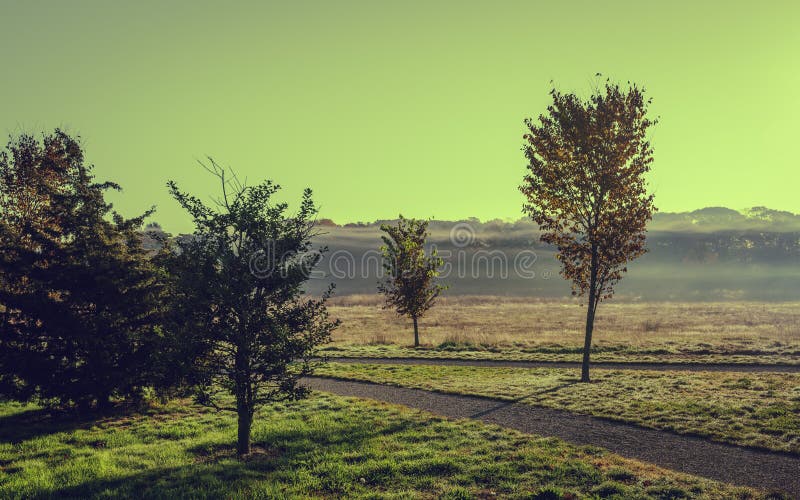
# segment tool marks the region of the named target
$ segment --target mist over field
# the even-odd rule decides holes
[[[758,207],[740,212],[725,208],[709,208],[683,213],[657,213],[649,226],[647,237],[648,253],[630,265],[629,271],[618,287],[618,300],[678,300],[682,301],[759,300],[800,300],[800,215]],[[554,248],[539,241],[539,231],[533,222],[523,219],[514,222],[469,219],[458,221],[431,221],[429,241],[444,259],[443,282],[451,287],[445,293],[455,295],[467,294],[557,297],[571,296],[569,284],[558,275],[559,265],[554,256]],[[316,242],[329,248],[320,267],[324,274],[311,281],[312,291],[319,292],[329,281],[336,283],[337,295],[373,293],[381,271],[379,254],[381,221],[340,225],[323,219]]]

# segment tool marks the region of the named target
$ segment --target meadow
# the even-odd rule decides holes
[[[576,300],[489,296],[443,296],[420,322],[421,349],[410,348],[413,340],[410,322],[383,308],[378,295],[356,295],[333,298],[331,313],[342,320],[342,326],[334,332],[333,342],[324,351],[331,356],[466,358],[471,359],[510,359],[540,361],[579,361],[582,352],[585,309]],[[593,360],[604,361],[778,363],[800,364],[800,304],[795,302],[777,303],[749,302],[644,302],[611,300],[600,305],[594,331]]]
[[[264,408],[255,416],[253,453],[240,461],[235,454],[236,418],[180,399],[139,412],[129,412],[97,419],[81,419],[55,415],[34,406],[11,403],[0,403],[0,498],[304,498],[321,496],[347,498],[490,498],[496,496],[539,499],[562,498],[777,498],[766,493],[676,473],[614,455],[599,448],[573,446],[556,439],[532,436],[469,420],[450,421],[427,413],[396,406],[317,393],[307,400]]]
[[[307,400],[264,407],[256,415],[253,428],[253,453],[241,459],[236,456],[236,417],[180,399],[136,409],[120,406],[109,416],[84,416],[10,402],[0,402],[0,498],[310,498],[495,498],[782,498],[777,494],[719,483],[618,456],[601,448],[573,446],[557,439],[525,434],[472,420],[449,420],[423,411],[316,392]],[[478,395],[595,416],[732,444],[800,455],[800,374],[762,373],[594,370],[592,384],[579,384],[577,370],[554,368],[489,368],[462,366],[408,366],[332,362],[319,368],[318,375],[452,393]],[[478,296],[444,297],[421,322],[422,347],[413,349],[410,324],[384,308],[376,295],[335,297],[330,311],[343,322],[323,352],[330,356],[411,357],[577,361],[581,354],[584,309],[574,301]],[[614,301],[601,305],[595,332],[594,361],[797,363],[800,350],[800,316],[795,303],[645,303]]]

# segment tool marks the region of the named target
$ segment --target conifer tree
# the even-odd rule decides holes
[[[85,164],[81,144],[60,129],[38,141],[28,134],[12,139],[0,156],[0,395],[25,400],[35,397],[47,402],[107,407],[113,398],[135,395],[149,383],[148,359],[158,336],[158,326],[161,280],[142,249],[138,230],[148,213],[128,220],[114,211],[104,197],[105,191],[121,189],[113,182],[94,182],[92,166]]]

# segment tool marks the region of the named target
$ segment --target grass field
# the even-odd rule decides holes
[[[420,322],[423,349],[408,348],[413,340],[410,322],[383,308],[378,295],[338,297],[334,301],[330,311],[343,321],[326,351],[329,355],[396,357],[456,357],[476,359],[512,359],[554,361],[578,361],[582,347],[585,309],[573,300],[544,300],[536,298],[463,296],[444,297]],[[620,302],[612,300],[599,306],[594,335],[594,361],[729,362],[749,363],[800,363],[800,304],[739,302],[709,303],[650,303]]]
[[[295,498],[299,497],[428,498],[489,498],[495,496],[525,498],[767,498],[765,493],[678,474],[590,447],[578,448],[558,440],[533,437],[473,421],[450,421],[416,410],[316,393],[309,400],[266,408],[257,415],[253,430],[254,454],[241,461],[235,455],[236,418],[180,400],[143,411],[92,419],[48,412],[34,406],[0,402],[0,498]],[[725,442],[800,454],[800,374],[594,370],[594,384],[578,384],[576,370],[429,366],[404,366],[332,363],[317,371],[322,375],[456,393],[482,395],[631,422],[648,427],[698,435]],[[326,354],[392,357],[451,357],[481,359],[579,360],[584,309],[572,302],[496,297],[446,297],[421,323],[424,348],[412,349],[410,324],[382,308],[378,297],[351,296],[336,298],[331,312],[344,321]],[[712,304],[607,303],[600,307],[593,360],[697,362],[800,362],[800,315],[795,304],[722,303]]]
[[[472,421],[450,421],[421,412],[382,404],[318,394],[305,401],[275,406],[258,414],[254,426],[254,454],[241,461],[234,457],[235,420],[180,400],[145,412],[95,420],[53,419],[34,407],[8,403],[0,404],[0,498],[117,498],[280,498],[325,496],[379,498],[468,498],[500,496],[534,498],[762,498],[765,494],[670,472],[590,447],[578,448],[555,439],[538,438]]]
[[[739,373],[719,372],[672,372],[656,371],[594,370],[592,384],[580,384],[577,370],[545,368],[538,369],[447,366],[416,366],[331,363],[317,371],[321,375],[454,393],[486,396],[635,423],[647,427],[703,436],[719,441],[800,454],[800,374]]]

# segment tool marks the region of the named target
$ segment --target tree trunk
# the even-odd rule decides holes
[[[582,363],[581,376],[581,382],[590,382],[589,366],[590,362],[590,354],[594,321],[596,308],[597,296],[596,286],[597,282],[597,275],[598,261],[597,248],[595,244],[592,245],[591,265],[589,294],[585,330],[585,338]]]
[[[236,406],[238,418],[238,429],[237,452],[239,456],[250,454],[250,438],[252,419],[251,402],[248,397],[250,382],[247,369],[249,360],[247,351],[239,345],[236,352],[234,382],[236,402]]]
[[[238,418],[238,431],[237,452],[240,457],[250,453],[250,437],[252,420],[249,409],[244,408],[242,404],[237,408]]]
[[[414,345],[415,347],[419,347],[420,343],[419,344],[418,324],[417,317],[413,315],[412,320],[413,318],[414,338]]]
[[[581,382],[590,382],[589,370],[591,345],[593,329],[594,315],[594,310],[595,294],[594,290],[590,290],[589,303],[587,310],[587,315],[585,329],[585,339],[583,353],[581,377]]]

